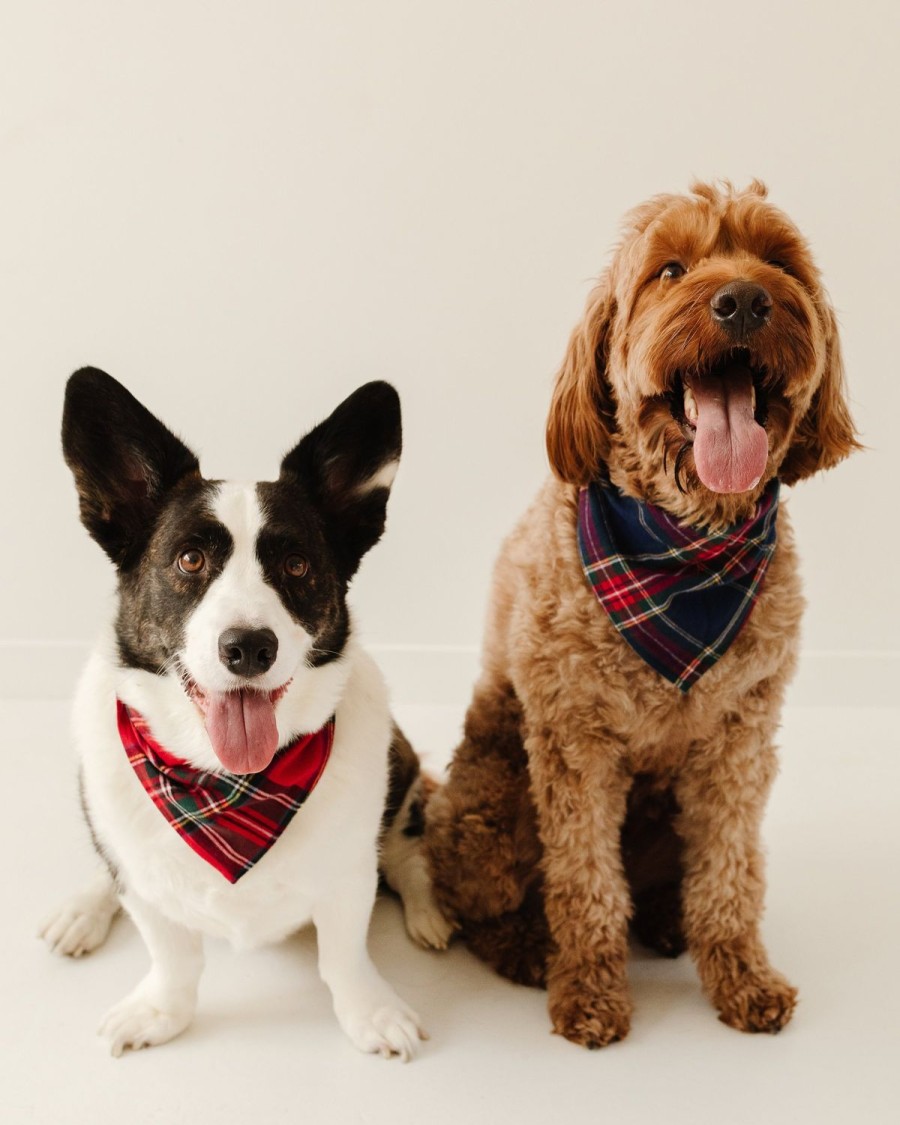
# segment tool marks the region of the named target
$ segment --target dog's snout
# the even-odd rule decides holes
[[[222,632],[218,641],[219,658],[223,665],[236,675],[251,677],[260,675],[269,670],[275,661],[278,649],[278,639],[274,632],[268,628],[258,629],[244,629],[236,628]]]
[[[772,296],[762,285],[745,280],[735,280],[719,288],[711,298],[710,305],[713,319],[735,336],[742,337],[762,327],[768,321],[772,308]]]

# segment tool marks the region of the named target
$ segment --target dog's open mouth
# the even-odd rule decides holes
[[[285,693],[289,684],[285,684],[273,691],[267,692],[246,688],[228,692],[206,692],[191,681],[186,685],[188,694],[203,714],[206,728],[215,754],[226,770],[236,774],[258,773],[270,764],[278,748],[279,739],[275,715],[275,705]]]
[[[719,493],[739,493],[755,488],[764,473],[768,457],[768,439],[765,428],[766,414],[765,367],[756,364],[747,349],[736,349],[719,360],[710,369],[679,372],[670,400],[673,417],[681,426],[686,442],[692,445],[696,470],[701,482],[711,491]]]

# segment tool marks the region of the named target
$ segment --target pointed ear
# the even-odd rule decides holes
[[[362,386],[341,403],[332,414],[309,433],[282,459],[281,476],[297,478],[311,495],[325,522],[326,533],[337,555],[338,564],[345,579],[352,577],[365,553],[380,539],[385,525],[387,501],[400,458],[402,443],[400,402],[396,390],[386,382],[376,381]]]
[[[832,309],[826,305],[822,314],[825,327],[825,359],[822,379],[805,414],[798,424],[791,444],[779,471],[779,477],[786,484],[791,485],[819,471],[833,467],[851,453],[863,448],[857,438],[846,399],[844,370],[836,318]]]
[[[582,320],[571,335],[565,359],[556,379],[546,430],[547,451],[553,472],[565,482],[581,485],[589,483],[596,475],[599,464],[609,456],[611,435],[615,429],[615,401],[607,375],[609,337],[615,313],[615,304],[608,279],[604,279],[591,294]]]
[[[188,474],[200,474],[196,456],[116,380],[99,369],[84,368],[71,375],[66,388],[62,427],[62,441],[65,460],[72,472],[79,496],[82,523],[120,570],[134,562],[146,544],[168,492]]]

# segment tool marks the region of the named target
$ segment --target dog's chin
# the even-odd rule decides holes
[[[247,683],[228,691],[205,689],[192,680],[185,682],[186,693],[203,715],[205,727],[217,759],[227,771],[236,774],[254,774],[266,769],[277,752],[279,740],[276,718],[276,706],[290,685],[289,681],[272,690],[259,690]]]
[[[676,372],[667,395],[671,416],[680,430],[683,441],[676,455],[674,469],[676,486],[683,492],[682,471],[687,453],[692,451],[694,471],[701,485],[711,493],[719,495],[738,495],[755,492],[766,471],[770,442],[766,427],[770,371],[744,347],[723,354],[711,366]]]

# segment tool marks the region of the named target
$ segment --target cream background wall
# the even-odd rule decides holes
[[[855,415],[870,450],[791,496],[809,595],[803,689],[815,702],[895,702],[898,609],[888,590],[897,568],[898,534],[889,501],[900,470],[895,432],[900,405],[894,337],[898,298],[897,4],[886,2],[622,3],[368,2],[37,2],[4,8],[0,38],[0,460],[4,549],[0,554],[0,679],[10,694],[66,690],[112,576],[77,521],[74,493],[57,448],[63,380],[73,368],[91,362],[117,376],[201,453],[206,474],[266,478],[299,434],[366,378],[389,378],[403,395],[407,443],[385,537],[356,582],[355,599],[366,636],[379,646],[401,696],[462,699],[479,638],[491,563],[498,543],[544,475],[543,424],[553,372],[626,207],[657,191],[685,189],[692,177],[762,178],[811,239],[840,315]]]

